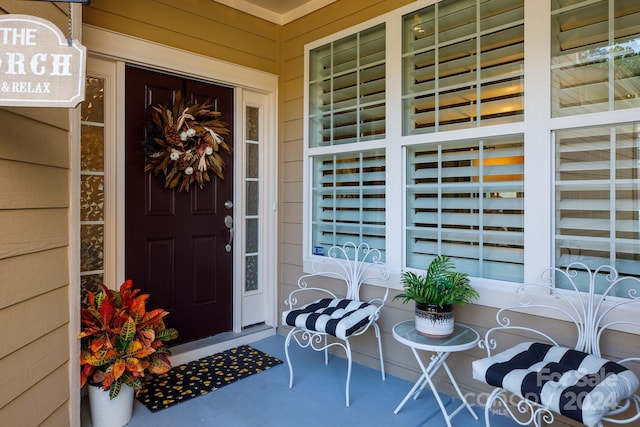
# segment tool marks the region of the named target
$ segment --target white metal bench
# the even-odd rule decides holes
[[[640,399],[637,375],[631,370],[632,362],[640,363],[640,353],[617,361],[609,360],[601,356],[601,339],[604,332],[613,328],[631,328],[637,333],[640,329],[640,280],[632,277],[621,277],[612,266],[602,266],[593,271],[581,263],[573,263],[564,269],[549,269],[543,275],[542,283],[521,285],[516,292],[516,305],[499,310],[496,316],[498,326],[487,331],[479,346],[487,351],[487,357],[473,362],[473,375],[475,379],[496,387],[488,397],[485,408],[485,422],[488,427],[496,400],[502,405],[501,412],[508,414],[521,425],[533,424],[537,427],[553,423],[558,413],[591,427],[602,426],[603,420],[618,424],[638,425],[640,417]],[[556,317],[574,323],[577,329],[577,341],[573,347],[564,347],[547,333],[533,327],[512,322],[516,312],[545,316],[555,312]],[[507,349],[498,347],[499,332],[509,332],[512,340],[515,334],[525,336],[526,340]],[[640,338],[630,333],[632,351],[638,351]],[[577,283],[588,279],[589,292],[581,292]],[[623,290],[624,298],[612,298]],[[615,349],[607,349],[606,354],[615,353]],[[556,287],[561,282],[562,288]]]
[[[328,364],[328,349],[333,346],[343,347],[348,363],[345,392],[346,406],[350,405],[349,390],[352,360],[350,338],[364,333],[373,326],[378,343],[382,380],[385,378],[380,329],[376,322],[390,290],[385,286],[384,296],[366,301],[360,300],[360,287],[366,281],[386,282],[389,277],[389,271],[385,264],[381,262],[381,252],[363,243],[358,245],[350,242],[340,246],[334,246],[329,249],[327,256],[317,259],[313,264],[313,273],[301,276],[298,280],[298,288],[291,292],[285,303],[290,309],[282,313],[282,324],[292,327],[286,338],[285,345],[285,352],[290,374],[289,388],[293,387],[293,369],[288,348],[292,339],[302,347],[308,347],[325,353],[325,364]],[[346,293],[338,295],[316,284],[327,280],[327,277],[342,280],[346,286]],[[303,300],[299,306],[298,298]],[[317,286],[308,286],[314,282]],[[330,342],[329,336],[333,337]]]

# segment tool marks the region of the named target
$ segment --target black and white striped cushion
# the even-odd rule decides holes
[[[341,339],[345,339],[369,322],[369,317],[376,311],[377,307],[366,302],[356,301],[348,299],[332,299],[326,298],[314,302],[302,307],[283,312],[282,317],[283,323],[305,329],[329,334]]]
[[[635,374],[620,364],[573,349],[546,344],[529,342],[519,344],[499,354],[473,362],[473,377],[488,384],[502,388],[591,427],[597,424],[605,414],[615,407],[620,401],[632,396],[638,388],[639,382]]]

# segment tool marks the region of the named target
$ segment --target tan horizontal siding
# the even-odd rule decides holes
[[[58,5],[46,2],[18,0],[0,0],[0,13],[22,14],[31,15],[43,18],[55,24],[60,28],[67,29],[67,14],[66,16],[67,5]]]
[[[68,237],[69,175],[69,110],[61,108],[5,107],[0,112],[0,217],[0,426],[33,426],[37,425],[70,426],[69,398],[72,389],[70,384],[69,343]],[[67,4],[14,0],[0,0],[0,13],[24,14],[38,16],[54,23],[67,35]]]
[[[14,114],[14,116],[4,116],[2,117],[10,117],[11,123],[15,120],[19,120],[19,117],[23,117],[29,120],[29,126],[35,126],[43,123],[49,126],[61,129],[67,131],[69,130],[69,111],[65,108],[52,108],[30,107],[3,107],[0,111]],[[69,159],[65,159],[65,165],[69,164]],[[28,131],[29,129],[22,128],[22,131]],[[27,138],[22,132],[23,138]]]
[[[64,169],[5,160],[0,160],[0,193],[2,197],[0,201],[0,209],[37,208],[58,208],[68,206],[69,193],[68,188],[68,170]]]
[[[38,427],[50,427],[69,426],[69,399],[61,404],[58,408],[41,423]]]
[[[57,109],[52,113],[47,114],[44,110],[38,114],[31,114],[35,117],[29,117],[4,109],[0,109],[0,122],[3,130],[0,134],[0,159],[12,160],[64,168],[68,168],[69,164],[68,151],[68,131],[60,126],[59,120],[63,117],[68,121],[68,112],[63,109]],[[23,179],[28,178],[28,173],[15,177]],[[64,115],[60,117],[60,111],[64,111]],[[42,121],[46,119],[54,119],[48,122]]]
[[[4,406],[35,385],[43,378],[67,362],[69,355],[69,350],[67,342],[68,336],[68,331],[65,324],[60,327],[6,356],[0,360],[0,371],[4,373],[0,381],[3,385],[0,389],[0,407]]]
[[[0,292],[0,309],[10,306],[66,285],[68,281],[68,272],[60,267],[67,263],[67,247],[62,247],[49,250],[37,252],[17,257],[13,257],[0,260],[0,283],[7,287],[11,284],[16,284],[10,292]]]
[[[68,366],[64,364],[48,375],[44,377],[32,387],[5,406],[0,408],[0,420],[7,426],[36,426],[45,421],[64,404],[69,399],[68,376]],[[61,424],[61,426],[67,426],[69,422]]]
[[[29,210],[0,210],[0,259],[37,252],[45,250],[67,246],[68,242],[68,214],[67,209],[31,209]]]
[[[304,44],[324,37],[373,18],[410,2],[409,0],[402,1],[368,0],[340,0],[315,12],[290,23],[284,26],[282,37],[286,47],[284,61],[288,60],[303,48]]]
[[[69,110],[64,108],[53,108],[31,107],[2,107],[2,111],[10,112],[17,116],[23,117],[29,120],[30,127],[42,123],[46,124],[50,126],[62,129],[66,131],[70,130],[69,115]],[[10,120],[16,120],[20,118],[15,117]],[[29,129],[21,129],[25,131]]]
[[[94,0],[89,7],[84,8],[84,22],[114,31],[238,64],[272,73],[277,73],[277,36],[280,28],[276,25],[217,3],[187,0],[181,2],[144,0],[128,1]]]
[[[69,320],[67,287],[63,287],[42,295],[0,310],[0,336],[2,336],[2,344],[0,348],[0,357],[2,358],[20,348],[66,324]]]

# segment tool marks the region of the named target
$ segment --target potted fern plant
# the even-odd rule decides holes
[[[81,320],[82,330],[79,336],[81,344],[80,366],[81,370],[81,386],[89,383],[89,397],[91,409],[92,425],[97,426],[121,427],[131,419],[134,390],[141,388],[143,378],[148,375],[166,373],[171,367],[169,349],[165,346],[165,342],[176,338],[178,334],[174,328],[166,328],[163,319],[169,313],[162,309],[146,311],[146,301],[150,295],[140,293],[140,289],[133,289],[133,282],[129,279],[123,283],[118,291],[110,289],[103,285],[103,291],[95,293],[88,291],[86,300],[81,306]],[[121,405],[118,410],[115,405]]]
[[[479,296],[477,292],[471,285],[467,274],[455,271],[455,265],[448,257],[441,255],[433,259],[427,269],[425,274],[420,275],[410,271],[406,271],[401,274],[401,281],[403,285],[403,292],[395,296],[394,299],[401,299],[403,303],[415,301],[415,319],[417,332],[425,336],[441,338],[449,336],[453,332],[454,324],[454,318],[453,305],[460,305],[469,303]]]

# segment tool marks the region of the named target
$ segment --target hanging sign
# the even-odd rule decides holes
[[[56,25],[42,18],[26,15],[8,14],[0,16],[0,106],[59,107],[74,108],[84,99],[86,48],[76,41],[69,42]]]

